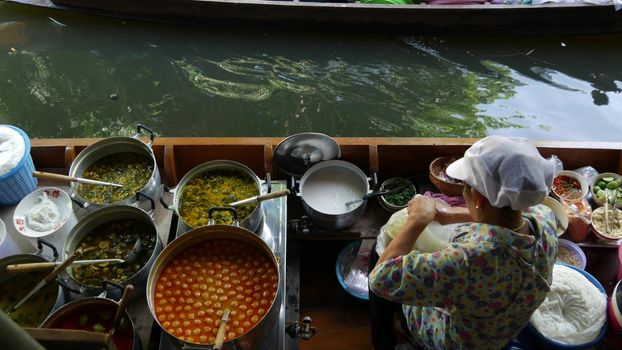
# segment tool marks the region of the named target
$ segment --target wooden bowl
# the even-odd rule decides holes
[[[448,181],[439,175],[441,171],[446,169],[446,167],[454,161],[460,158],[459,156],[443,156],[435,159],[430,163],[429,170],[429,177],[431,182],[438,188],[440,192],[448,196],[461,196],[462,194],[463,186],[461,181],[454,182]]]

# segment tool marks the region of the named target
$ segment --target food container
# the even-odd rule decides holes
[[[249,230],[233,225],[212,225],[197,228],[183,234],[167,246],[159,256],[150,271],[146,289],[148,306],[154,319],[163,330],[186,347],[191,346],[210,346],[213,342],[220,318],[225,308],[230,308],[230,327],[227,331],[223,349],[252,349],[262,342],[273,329],[279,317],[280,307],[274,300],[279,300],[283,291],[277,286],[281,277],[278,267],[277,258],[261,238]],[[174,309],[177,302],[187,301],[188,296],[175,296],[176,282],[182,283],[181,288],[201,291],[197,294],[190,294],[193,304],[185,311],[184,319],[198,320],[185,327],[181,322],[176,326],[171,325],[181,315]],[[273,289],[254,292],[255,285]],[[189,281],[185,273],[194,273],[193,281]],[[249,274],[245,271],[252,271],[255,277],[248,277],[247,282],[243,282]],[[256,323],[243,324],[247,317],[251,317],[251,321]],[[198,324],[211,328],[195,330]],[[264,286],[267,277],[270,282]],[[255,268],[262,267],[262,272]],[[259,309],[263,308],[263,315]]]
[[[17,231],[24,236],[36,247],[38,238],[45,238],[48,242],[60,247],[64,243],[63,239],[73,226],[77,223],[77,219],[73,211],[72,202],[69,195],[61,189],[53,187],[38,188],[22,199],[15,209],[13,217],[13,223]]]
[[[534,339],[538,349],[553,349],[568,350],[591,349],[596,347],[605,338],[607,327],[606,321],[601,329],[597,337],[592,341],[587,343],[572,345],[564,343],[548,338],[538,331],[538,329],[530,323],[528,323],[528,327],[534,336]],[[558,262],[557,264],[561,264],[577,271],[586,277],[588,281],[592,283],[601,293],[606,294],[605,290],[601,283],[597,279],[587,272],[574,266]]]
[[[0,259],[8,256],[17,254],[21,252],[19,247],[13,238],[7,230],[4,223],[0,218]]]
[[[599,207],[594,210],[591,217],[592,226],[592,230],[598,238],[609,241],[616,241],[622,239],[622,210],[613,207],[609,207],[607,212],[605,212],[605,207]],[[606,224],[606,219],[608,219],[609,231],[607,231]]]
[[[72,163],[69,172],[69,176],[76,177],[85,177],[84,173],[91,167],[107,160],[112,161],[121,161],[130,157],[139,159],[152,169],[149,178],[145,179],[145,183],[133,193],[119,193],[125,189],[112,189],[107,186],[88,185],[75,182],[71,182],[72,197],[82,206],[90,211],[112,205],[131,205],[138,206],[146,210],[152,207],[153,200],[160,197],[161,189],[161,180],[156,160],[152,148],[154,137],[153,131],[143,125],[137,125],[137,134],[131,137],[111,137],[99,141],[82,150]],[[102,191],[105,195],[124,197],[124,199],[108,202],[97,202],[80,195],[81,191],[87,191],[87,189]],[[144,129],[150,132],[150,141],[146,144],[139,139],[140,134]],[[95,180],[114,182],[107,178],[96,178]],[[115,157],[120,159],[113,159]]]
[[[199,165],[190,170],[181,180],[175,188],[166,190],[174,194],[172,205],[166,204],[162,198],[161,202],[170,210],[174,210],[179,217],[185,231],[201,226],[195,227],[185,219],[184,210],[184,192],[189,185],[196,179],[213,174],[221,174],[226,173],[240,175],[254,184],[254,192],[246,197],[237,195],[229,187],[221,189],[228,194],[231,193],[230,202],[233,202],[261,194],[261,185],[259,177],[248,167],[238,162],[227,160],[214,160]],[[254,232],[258,230],[263,218],[261,207],[261,203],[251,203],[237,208],[239,216],[240,209],[245,207],[251,209],[249,214],[245,217],[241,217],[241,222],[240,226]],[[207,219],[209,207],[207,201],[202,201],[198,206],[204,206],[204,212],[199,213],[205,221],[204,227],[208,224]],[[224,206],[219,203],[218,207]],[[220,196],[215,196],[220,200]],[[221,191],[217,187],[216,190]]]
[[[583,176],[576,172],[568,170],[557,171],[554,177],[551,189],[556,198],[561,202],[565,201],[570,202],[576,202],[585,198],[589,190],[589,185]]]
[[[408,206],[408,202],[416,193],[416,188],[408,179],[396,177],[394,178],[390,178],[384,181],[381,185],[379,191],[389,191],[399,187],[400,189],[395,192],[380,196],[379,200],[382,207],[392,212],[395,212]]]
[[[45,320],[41,326],[43,328],[58,329],[70,329],[85,330],[99,332],[109,332],[111,328],[115,314],[118,308],[118,302],[102,297],[88,297],[70,302],[53,313]],[[142,349],[141,342],[129,313],[125,310],[122,318],[112,337],[116,347],[119,350],[137,350]]]
[[[622,183],[622,176],[618,174],[614,173],[607,172],[599,174],[595,177],[590,185],[590,189],[592,193],[592,197],[595,203],[599,206],[605,205],[605,200],[604,196],[607,190],[607,185],[612,187],[608,190],[616,189],[616,198],[615,203],[616,207],[622,207],[622,188],[619,188]],[[609,184],[615,181],[615,185]]]
[[[568,227],[567,231],[572,241],[577,242],[581,242],[586,240],[589,234],[591,226],[591,221],[592,210],[590,205],[585,198],[580,201],[572,202],[564,202],[563,207],[568,216]]]
[[[563,239],[558,239],[558,251],[557,260],[572,266],[585,270],[587,260],[585,254],[581,248],[573,242]]]
[[[153,219],[144,211],[136,207],[124,205],[115,205],[97,210],[88,214],[76,224],[67,237],[63,250],[63,260],[73,254],[83,240],[86,242],[87,236],[95,238],[85,249],[83,259],[125,258],[135,243],[138,236],[141,240],[141,250],[133,264],[120,263],[103,266],[109,270],[101,270],[101,265],[89,265],[70,267],[66,270],[73,282],[77,285],[82,296],[90,296],[99,295],[103,290],[102,281],[106,279],[121,285],[133,284],[136,288],[132,298],[140,296],[147,279],[149,271],[159,253],[163,248]],[[128,270],[131,277],[125,278],[128,274]],[[93,269],[87,272],[86,268]],[[124,229],[116,229],[120,227]],[[119,268],[123,270],[115,270]]]
[[[569,219],[568,214],[564,207],[560,202],[550,196],[546,196],[542,203],[553,211],[557,222],[557,235],[558,237],[565,233],[568,228],[569,224]]]
[[[610,324],[611,330],[619,334],[622,334],[622,280],[619,280],[613,290],[612,294],[609,298],[608,303],[608,317]]]
[[[47,260],[40,256],[40,249],[38,253],[32,254],[19,254],[8,256],[0,260],[0,308],[3,310],[17,302],[49,273],[49,271],[40,271],[21,273],[10,273],[5,270],[6,266],[15,264],[47,262]],[[22,327],[38,327],[50,313],[59,308],[65,301],[65,293],[56,280],[53,280],[36,293],[14,312],[9,316]]]
[[[357,240],[349,243],[339,252],[336,262],[336,272],[337,280],[346,292],[358,299],[363,300],[369,300],[368,277],[369,254],[365,255],[360,255],[361,241]]]
[[[24,142],[23,156],[16,163],[11,170],[0,175],[0,206],[17,204],[22,199],[31,192],[35,190],[38,181],[31,175],[35,168],[30,152],[31,145],[29,137],[20,129],[16,127],[7,125],[0,125],[0,146],[5,143],[12,145],[5,146],[17,150],[18,146],[11,143],[11,138],[18,134],[23,138]],[[4,159],[1,164],[5,164],[11,160]]]
[[[456,160],[460,158],[459,156],[445,156],[434,159],[429,166],[429,176],[430,180],[438,189],[442,193],[448,196],[462,196],[463,185],[461,181],[453,179],[446,174],[446,168]]]
[[[347,206],[347,202],[359,199],[370,192],[369,180],[362,170],[350,163],[340,160],[327,160],[319,163],[311,167],[301,178],[298,187],[297,195],[301,197],[304,209],[307,214],[317,225],[326,229],[340,230],[352,226],[363,216],[367,203],[366,199]]]

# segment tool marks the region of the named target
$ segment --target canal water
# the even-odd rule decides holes
[[[162,136],[284,136],[310,130],[336,136],[443,137],[480,137],[490,134],[522,136],[538,140],[621,141],[622,129],[622,35],[582,37],[450,37],[298,32],[203,27],[144,23],[36,9],[0,2],[0,123],[17,125],[33,137],[97,137],[132,134],[136,123],[144,123]]]

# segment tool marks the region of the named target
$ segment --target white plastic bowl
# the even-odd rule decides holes
[[[574,202],[579,201],[586,197],[589,191],[590,191],[589,186],[586,180],[583,176],[576,172],[568,170],[559,171],[555,174],[553,182],[555,182],[555,178],[561,176],[565,176],[569,177],[574,178],[579,182],[581,189],[581,194],[582,194],[581,198],[572,199],[565,197],[561,196],[560,194],[556,192],[555,187],[552,187],[551,189],[555,196],[561,201]]]
[[[557,230],[557,237],[561,236],[568,228],[569,224],[569,219],[568,214],[560,202],[554,198],[548,196],[543,200],[542,204],[550,208],[553,212],[558,222],[561,226],[558,225]]]
[[[13,217],[13,223],[17,231],[26,237],[35,239],[48,236],[58,231],[65,226],[68,221],[73,214],[72,203],[70,197],[64,190],[53,187],[43,187],[35,190],[22,199],[15,209]],[[29,212],[37,203],[37,199],[42,196],[44,192],[47,193],[47,197],[58,207],[60,220],[56,223],[52,229],[45,231],[38,231],[29,227],[26,219]]]

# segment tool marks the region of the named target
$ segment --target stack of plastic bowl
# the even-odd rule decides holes
[[[16,164],[6,172],[0,175],[0,205],[13,205],[17,203],[36,188],[37,182],[32,173],[35,169],[30,153],[30,147],[31,145],[29,137],[20,129],[16,127],[7,125],[0,125],[0,146],[4,144],[3,148],[4,158],[0,160],[0,165],[11,164]],[[23,140],[23,152],[18,151],[21,147],[16,141],[20,135]],[[11,156],[23,153],[20,159],[12,159]]]

